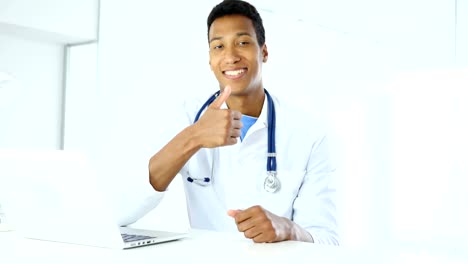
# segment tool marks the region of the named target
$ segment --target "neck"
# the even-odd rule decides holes
[[[255,117],[259,117],[261,113],[263,106],[265,95],[264,88],[258,90],[254,93],[243,95],[231,95],[226,102],[229,108],[240,112],[245,115]]]

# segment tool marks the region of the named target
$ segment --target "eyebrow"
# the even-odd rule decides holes
[[[246,35],[251,37],[251,34],[247,32],[240,32],[236,33],[236,35],[237,37],[244,36]],[[221,36],[219,37],[215,37],[211,39],[210,39],[209,43],[210,43],[216,40],[220,40],[224,38]]]

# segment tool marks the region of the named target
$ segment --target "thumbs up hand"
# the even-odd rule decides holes
[[[238,111],[227,109],[221,109],[221,107],[231,94],[231,87],[227,85],[220,94],[207,109],[197,122],[194,125],[196,133],[195,137],[199,137],[199,142],[202,142],[202,147],[211,148],[222,146],[237,144],[237,139],[241,134],[242,122],[240,121],[242,114]]]
[[[220,109],[223,104],[227,100],[231,93],[231,88],[230,86],[226,86],[222,92],[220,94],[208,107],[208,108],[215,109]]]

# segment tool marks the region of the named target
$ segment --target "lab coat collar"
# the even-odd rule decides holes
[[[258,124],[262,126],[260,127],[268,127],[268,103],[267,96],[265,93],[264,101],[263,103],[262,110],[258,119],[256,123],[254,124]]]
[[[265,96],[262,108],[260,115],[257,120],[252,126],[247,133],[247,134],[244,138],[244,139],[250,134],[254,132],[268,127],[268,103],[266,95]]]

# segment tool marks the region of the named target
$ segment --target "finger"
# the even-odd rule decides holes
[[[249,218],[241,222],[236,222],[238,230],[238,231],[242,232],[246,232],[247,230],[256,229],[258,230],[257,226],[254,220],[255,219]]]
[[[254,217],[257,218],[260,216],[264,216],[265,215],[265,211],[261,206],[257,205],[255,205],[243,210],[236,218],[236,220],[238,220],[240,222],[246,219]]]
[[[242,113],[238,111],[232,110],[231,112],[231,116],[233,120],[241,120],[242,118]]]
[[[231,138],[236,138],[236,139],[240,137],[242,133],[240,129],[233,129],[231,133]]]
[[[237,226],[238,225],[243,222],[249,220],[251,217],[252,219],[252,214],[245,210],[240,210],[242,211],[238,212],[237,213],[234,217],[236,221]]]
[[[231,209],[227,211],[227,213],[230,217],[234,217],[240,212],[242,211],[240,210],[233,210]]]
[[[255,226],[250,223],[253,221],[250,221],[250,216],[246,215],[245,214],[243,210],[228,210],[228,215],[234,218],[238,231],[243,232],[248,229],[253,227]]]
[[[259,233],[258,235],[252,238],[252,240],[256,243],[263,243],[274,242],[274,240],[271,235],[263,233]]]
[[[236,145],[238,141],[238,137],[229,137],[224,145]]]
[[[266,221],[269,221],[266,216],[263,209],[259,206],[253,206],[240,212],[235,216],[236,223],[240,232],[241,230],[242,232],[251,228],[254,226],[257,226],[261,224]]]
[[[241,122],[243,121],[237,120],[233,120],[231,125],[232,129],[240,129],[245,125]]]
[[[245,237],[251,239],[253,239],[258,236],[262,234],[261,230],[255,227],[253,227],[243,232]]]
[[[226,86],[222,92],[212,103],[209,107],[209,108],[214,109],[220,109],[220,108],[230,95],[231,93],[231,88],[230,86]]]
[[[233,140],[233,144],[237,143],[237,137],[238,139],[241,135],[242,134],[241,129],[243,125],[241,121],[239,120],[233,120],[232,123],[230,133],[230,137],[236,140]],[[231,141],[230,139],[229,141]]]

